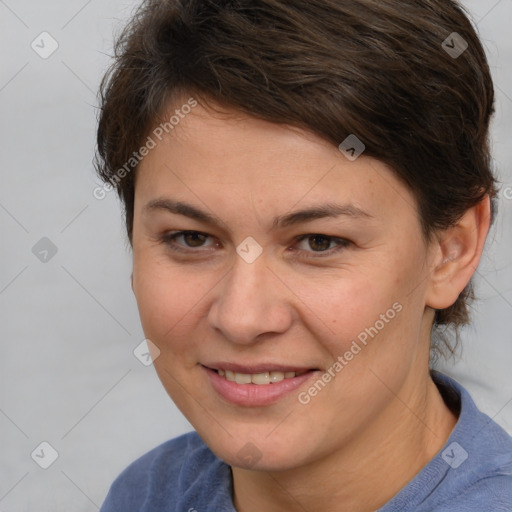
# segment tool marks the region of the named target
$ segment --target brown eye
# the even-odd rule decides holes
[[[198,232],[185,232],[181,235],[183,236],[183,240],[187,246],[192,247],[202,247],[208,238],[208,236]]]
[[[311,235],[307,238],[309,247],[314,251],[319,252],[329,250],[333,241],[331,237],[320,235],[314,234],[316,235]]]
[[[317,234],[309,234],[303,235],[298,238],[295,246],[294,247],[302,257],[309,255],[310,257],[317,256],[329,256],[345,249],[350,245],[350,241],[345,239],[316,233]]]
[[[179,231],[172,233],[168,233],[162,236],[162,242],[164,243],[172,249],[177,250],[184,250],[199,249],[210,249],[214,247],[219,247],[219,244],[210,235],[196,231]]]

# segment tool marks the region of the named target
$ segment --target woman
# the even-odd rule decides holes
[[[449,340],[433,341],[440,327],[467,324],[472,277],[480,259],[493,214],[496,185],[490,167],[488,132],[494,97],[488,66],[478,37],[459,5],[452,1],[343,0],[161,1],[145,1],[118,41],[115,64],[102,84],[102,108],[98,134],[98,169],[108,188],[116,188],[125,206],[127,233],[133,249],[132,285],[155,368],[168,393],[196,430],[162,445],[132,464],[113,484],[101,511],[160,511],[451,511],[512,510],[512,440],[499,426],[479,412],[466,391],[452,379],[429,370],[430,355],[450,349]]]

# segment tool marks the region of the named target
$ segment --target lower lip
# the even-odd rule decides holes
[[[276,383],[262,385],[248,384],[239,384],[228,380],[210,368],[203,367],[215,391],[223,398],[229,402],[236,405],[248,407],[256,407],[269,405],[277,402],[294,391],[319,372],[316,371],[310,371],[296,377],[285,379]]]

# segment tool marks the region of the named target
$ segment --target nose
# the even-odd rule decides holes
[[[282,334],[290,328],[293,318],[291,305],[287,297],[286,289],[271,270],[267,266],[266,259],[262,256],[250,265],[241,258],[237,257],[232,269],[217,289],[218,293],[210,308],[208,315],[209,324],[215,329],[221,332],[225,338],[234,343],[247,345],[262,339],[265,334]]]

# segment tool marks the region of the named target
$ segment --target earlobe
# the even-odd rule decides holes
[[[469,209],[455,225],[438,234],[435,248],[426,300],[426,305],[434,309],[445,309],[452,305],[469,282],[479,264],[490,225],[491,212],[489,195],[485,197],[481,202]]]

